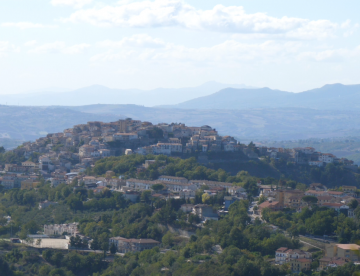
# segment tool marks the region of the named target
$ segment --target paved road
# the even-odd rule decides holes
[[[263,221],[260,215],[258,215],[254,213],[254,207],[257,206],[257,201],[253,201],[250,205],[249,207],[248,214],[251,218],[252,222],[253,221],[257,218],[259,218],[263,223]]]

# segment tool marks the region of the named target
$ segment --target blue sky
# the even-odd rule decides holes
[[[18,93],[51,87],[60,87],[73,89],[95,84],[99,84],[114,88],[136,88],[149,89],[159,87],[177,87],[196,86],[208,81],[216,81],[226,83],[241,83],[253,86],[268,87],[296,92],[332,83],[359,84],[360,50],[359,20],[357,15],[360,5],[358,1],[342,0],[318,1],[253,0],[197,1],[165,0],[147,1],[45,0],[2,0],[0,6],[0,94]]]

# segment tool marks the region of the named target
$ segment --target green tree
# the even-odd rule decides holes
[[[310,195],[302,197],[302,200],[310,205],[316,204],[318,200],[317,197],[313,196],[308,196]]]
[[[169,247],[173,246],[174,242],[174,238],[173,234],[169,231],[163,236],[162,241],[163,245],[167,246],[171,246]]]
[[[160,184],[156,184],[152,186],[152,189],[155,191],[159,191],[164,189],[164,185]]]
[[[260,204],[266,201],[266,197],[263,195],[262,195],[259,197],[258,204]]]
[[[358,206],[359,205],[357,200],[356,199],[352,199],[354,200],[351,200],[348,206],[350,206],[348,207],[355,210]]]
[[[151,191],[143,191],[141,194],[141,201],[143,201],[147,203],[151,202],[150,201]]]
[[[96,250],[100,249],[100,245],[97,237],[96,235],[91,243],[90,247],[92,250]]]
[[[110,247],[110,252],[111,254],[115,254],[117,250],[117,249],[114,243],[112,243]]]
[[[208,193],[204,193],[202,196],[202,201],[205,205],[210,199],[210,195]]]

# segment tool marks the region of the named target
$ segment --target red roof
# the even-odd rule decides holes
[[[266,201],[262,203],[259,205],[260,210],[261,209],[265,208],[269,208],[277,206],[279,202],[277,201],[269,202],[271,201]]]
[[[327,193],[324,191],[319,191],[313,190],[309,190],[304,193],[308,193],[320,195]]]
[[[344,193],[342,192],[332,191],[328,191],[328,194],[337,195],[341,195]]]
[[[337,203],[330,203],[326,202],[326,203],[321,204],[326,207],[326,206],[333,207],[340,207],[344,205],[345,204]]]

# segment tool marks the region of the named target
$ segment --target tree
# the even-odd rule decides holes
[[[38,232],[39,227],[35,221],[33,220],[29,221],[29,222],[22,226],[21,231],[19,237],[22,239],[26,239],[27,235],[30,234],[36,234],[37,230]]]
[[[210,195],[206,193],[205,192],[202,196],[202,201],[204,204],[208,202],[210,199]]]
[[[97,236],[96,235],[91,243],[90,248],[93,250],[97,250],[101,247],[100,246]]]
[[[52,261],[51,260],[52,254],[53,256],[53,251],[49,249],[42,252],[42,257],[48,262]]]
[[[74,195],[72,195],[67,201],[67,203],[71,209],[76,210],[81,210],[83,207],[83,202],[80,200]]]
[[[147,203],[150,202],[151,191],[143,191],[141,194],[141,201],[143,201]]]
[[[260,204],[266,201],[266,197],[263,195],[262,195],[259,197],[258,204]]]
[[[82,248],[86,246],[87,244],[87,242],[84,242],[79,236],[73,237],[73,235],[70,239],[70,245],[75,248]]]
[[[162,243],[166,246],[170,246],[171,247],[173,245],[174,241],[173,235],[169,230],[163,237],[162,239]]]
[[[356,199],[352,199],[354,200],[351,200],[348,206],[350,206],[348,207],[354,210],[359,206],[357,205],[359,205],[357,200]]]
[[[197,215],[190,213],[188,218],[188,222],[191,224],[196,223],[200,223],[201,219]]]
[[[152,189],[155,191],[159,191],[164,189],[164,185],[160,184],[156,184],[152,186]]]
[[[102,243],[101,247],[103,251],[104,256],[104,260],[106,256],[106,253],[109,249],[109,243],[105,241],[105,242]]]
[[[64,259],[64,255],[60,252],[56,252],[56,253],[52,255],[51,260],[54,265],[58,267],[61,267],[62,261]]]
[[[317,197],[313,196],[309,196],[308,194],[308,196],[304,196],[302,199],[302,200],[310,205],[311,204],[316,204],[318,200]]]
[[[6,276],[10,276],[14,275],[13,271],[10,268],[7,262],[0,257],[0,267],[1,275]]]
[[[40,246],[42,241],[41,239],[37,239],[36,244],[38,246]]]
[[[117,250],[115,245],[113,242],[110,247],[110,252],[111,254],[115,254]]]

